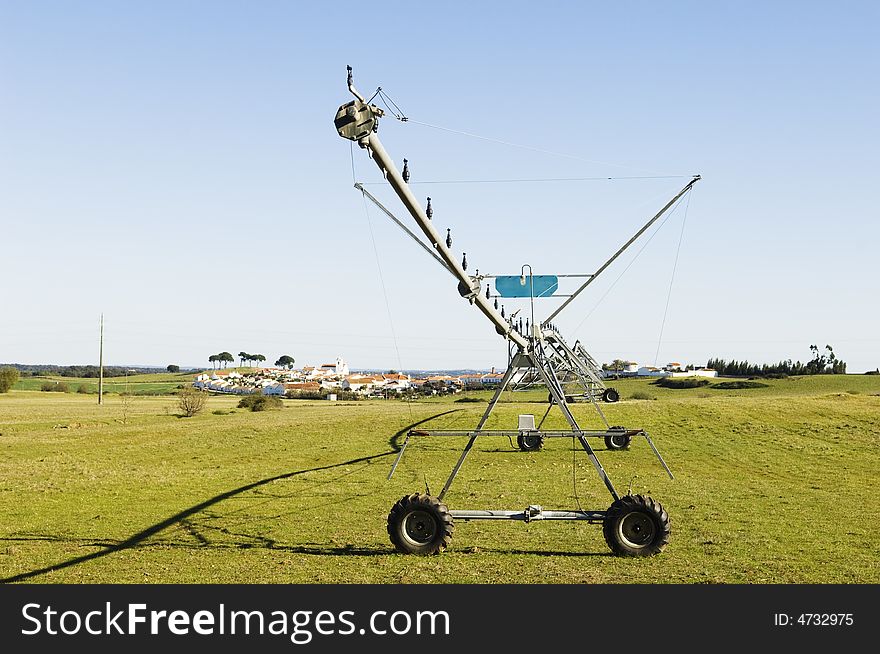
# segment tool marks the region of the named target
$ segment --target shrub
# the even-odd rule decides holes
[[[724,390],[745,389],[768,387],[768,384],[755,381],[728,381],[715,384],[711,387],[714,389]]]
[[[277,410],[283,408],[283,402],[281,398],[276,396],[261,395],[259,400],[252,405],[251,410],[252,411]]]
[[[0,393],[7,393],[15,384],[19,378],[19,370],[10,366],[0,368]]]
[[[629,398],[636,400],[655,400],[656,398],[649,393],[642,391],[636,391],[631,394]]]
[[[488,402],[488,400],[474,397],[462,397],[453,401],[456,403],[471,403]]]
[[[185,417],[193,417],[204,409],[207,399],[208,394],[193,387],[186,387],[178,390],[178,406]]]
[[[864,373],[864,374],[869,375],[880,375],[880,369],[874,369],[876,370],[871,370]]]
[[[280,397],[258,394],[254,394],[243,397],[238,404],[238,408],[247,408],[254,412],[258,411],[273,410],[281,409],[283,406],[283,402]]]
[[[70,391],[69,386],[64,382],[50,382],[48,381],[41,384],[40,390],[44,392],[62,392],[66,393]]]
[[[261,395],[252,394],[242,397],[237,406],[239,408],[250,408],[257,400]]]
[[[89,387],[85,384],[80,384],[77,388],[77,393],[80,394],[88,394],[90,391]]]
[[[653,382],[653,384],[666,388],[675,389],[686,389],[703,387],[709,385],[710,382],[705,378],[691,377],[678,378],[662,377]]]

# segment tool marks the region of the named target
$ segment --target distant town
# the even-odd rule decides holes
[[[427,394],[449,394],[472,389],[489,388],[501,383],[504,376],[493,368],[488,372],[472,372],[457,374],[412,374],[396,371],[382,373],[352,372],[344,359],[338,356],[334,362],[297,369],[285,367],[262,367],[249,370],[217,370],[198,374],[193,383],[194,387],[205,391],[243,395],[259,393],[266,395],[297,397],[328,397],[333,400],[340,392],[369,397],[386,397],[411,392]],[[624,361],[613,368],[606,364],[603,370],[605,377],[684,377],[693,376],[716,377],[716,370],[672,362],[663,367],[640,366],[635,362]]]

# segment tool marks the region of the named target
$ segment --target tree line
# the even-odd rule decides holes
[[[9,366],[18,370],[22,376],[38,376],[42,375],[67,377],[94,378],[99,378],[99,365],[77,365],[65,366],[46,364],[31,365],[27,364],[9,364]],[[115,366],[104,366],[104,377],[121,377],[134,372],[141,374],[149,374],[161,372],[162,368],[155,368]]]
[[[745,360],[740,361],[717,358],[709,358],[706,367],[716,370],[719,375],[732,376],[775,376],[829,374],[845,374],[847,364],[836,356],[831,345],[826,345],[823,350],[814,345],[809,346],[814,358],[804,363],[798,361],[794,362],[790,359],[773,364],[753,364]]]
[[[209,355],[208,360],[215,369],[220,367],[226,368],[227,363],[235,362],[235,357],[229,352],[224,351],[220,353]],[[241,362],[241,366],[244,367],[246,363],[251,366],[255,363],[259,364],[267,360],[266,356],[262,354],[253,354],[243,351],[239,351],[238,356]],[[289,355],[286,354],[279,357],[275,362],[275,366],[291,369],[295,363],[295,359]]]

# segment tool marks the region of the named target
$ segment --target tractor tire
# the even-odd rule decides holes
[[[520,449],[525,452],[541,450],[544,444],[544,437],[542,434],[530,433],[520,433],[517,438],[517,443]]]
[[[602,395],[602,399],[607,403],[614,403],[619,401],[620,396],[617,390],[609,387],[605,389]]]
[[[574,396],[570,395],[565,395],[565,398],[566,402],[570,404],[574,402]],[[548,395],[548,403],[552,405],[555,401],[551,392]]]
[[[450,544],[454,530],[453,518],[445,504],[435,497],[427,494],[415,493],[404,497],[392,507],[387,520],[387,529],[391,542],[400,553],[426,555],[441,553]]]
[[[603,534],[606,542],[614,554],[621,556],[652,556],[660,553],[668,543],[670,532],[669,516],[660,503],[648,497],[640,495],[626,495],[615,501],[608,510],[603,521]]]
[[[609,450],[615,451],[628,449],[632,440],[632,436],[624,433],[619,433],[615,434],[607,434],[604,439],[606,447]],[[622,429],[618,427],[613,427],[610,429]]]

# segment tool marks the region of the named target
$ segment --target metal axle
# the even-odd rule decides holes
[[[472,520],[513,520],[527,522],[542,520],[583,520],[591,522],[602,522],[608,512],[604,510],[591,511],[577,510],[544,510],[540,505],[531,505],[522,511],[502,510],[450,510],[451,515],[455,518],[467,521]]]

